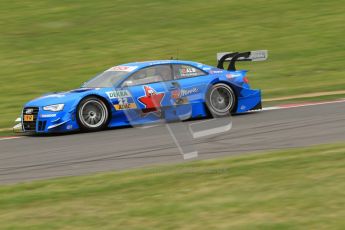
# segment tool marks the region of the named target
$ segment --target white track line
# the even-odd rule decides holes
[[[275,107],[268,107],[262,108],[261,111],[275,110],[277,110],[281,108],[277,106]],[[256,110],[259,111],[260,111],[260,110]]]
[[[302,107],[310,106],[323,105],[327,104],[344,103],[345,101],[345,99],[342,99],[333,101],[319,102],[311,102],[301,103],[289,104],[277,106],[270,107],[266,107],[262,109],[263,111],[272,110],[286,109]]]

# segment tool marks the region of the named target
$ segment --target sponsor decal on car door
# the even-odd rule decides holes
[[[109,98],[112,102],[115,109],[118,110],[136,109],[137,107],[131,94],[130,91],[125,89],[126,90],[116,90],[108,92],[106,92]]]
[[[158,92],[151,87],[147,85],[144,85],[143,87],[144,95],[139,97],[138,100],[140,103],[144,105],[144,107],[142,110],[142,111],[145,115],[145,113],[155,112],[159,114],[161,113],[162,103],[165,93],[163,92]]]

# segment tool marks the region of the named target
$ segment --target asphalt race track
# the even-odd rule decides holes
[[[102,171],[121,170],[146,166],[150,165],[172,163],[185,161],[169,133],[165,125],[148,128],[133,128],[117,129],[94,133],[88,133],[50,136],[36,136],[5,140],[0,140],[0,184],[4,184],[64,176],[89,174]],[[207,137],[195,140],[191,147],[198,151],[199,156],[195,160],[242,154],[250,152],[259,152],[265,150],[279,149],[327,143],[345,142],[345,102],[333,103],[284,109],[270,110],[232,117],[232,129],[228,132],[220,135]],[[182,123],[188,125],[196,121]]]

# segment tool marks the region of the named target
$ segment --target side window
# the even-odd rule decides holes
[[[208,75],[206,73],[199,69],[195,67],[188,65],[173,65],[174,78],[177,79],[188,78],[192,77]]]
[[[136,72],[129,77],[122,85],[123,86],[131,86],[140,85],[158,82],[172,80],[172,75],[171,66],[169,65],[155,65],[157,66],[153,66],[142,69]]]

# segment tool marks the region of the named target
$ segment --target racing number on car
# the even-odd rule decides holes
[[[118,104],[122,106],[128,105],[128,99],[126,98],[119,98],[118,100]]]
[[[116,90],[114,91],[105,93],[108,95],[108,96],[112,101],[115,109],[118,110],[134,109],[137,108],[137,107],[132,96],[128,90]]]
[[[126,97],[122,98],[118,98],[118,103],[114,105],[116,110],[132,109],[135,109],[137,104],[133,103],[128,102],[128,98]]]

